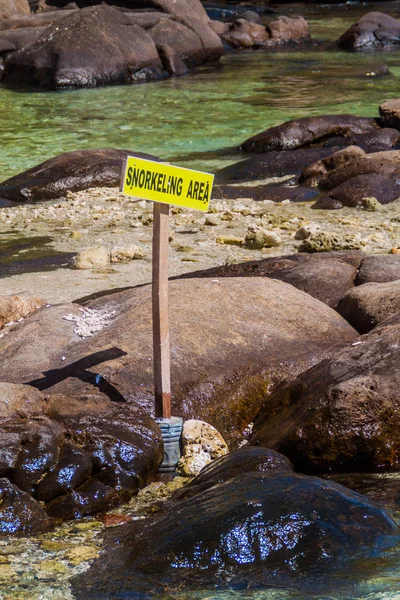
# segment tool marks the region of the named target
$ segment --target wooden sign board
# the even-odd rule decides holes
[[[171,419],[170,388],[170,359],[168,313],[168,245],[169,240],[168,227],[169,204],[204,211],[208,209],[214,179],[214,175],[154,161],[128,156],[125,168],[122,175],[121,190],[124,195],[142,198],[154,202],[152,273],[153,349],[154,378],[155,388],[155,416],[164,419]]]
[[[121,188],[122,194],[138,197],[155,202],[174,205],[203,211],[207,211],[213,185],[214,175],[207,173],[175,166],[164,163],[128,156]]]

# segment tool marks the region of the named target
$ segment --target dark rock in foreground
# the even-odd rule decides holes
[[[128,154],[151,160],[158,160],[157,158],[146,154],[115,149],[95,149],[81,150],[65,153],[50,159],[34,167],[0,183],[0,198],[17,202],[35,202],[63,197],[69,191],[74,192],[94,187],[119,187],[122,168]]]
[[[1,477],[0,480],[0,537],[8,537],[11,535],[17,535],[26,536],[30,534],[37,534],[47,531],[51,526],[51,521],[46,513],[38,502],[32,498],[29,494],[22,491],[16,486],[11,483],[7,478]]]
[[[400,22],[392,17],[380,12],[371,12],[364,15],[343,34],[337,42],[340,47],[347,50],[359,50],[372,48],[392,46],[400,44]]]
[[[400,317],[396,316],[383,322],[370,332],[298,377],[295,382],[281,386],[270,396],[256,421],[253,442],[280,451],[291,459],[296,469],[323,472],[331,469],[356,472],[400,468]]]
[[[135,525],[124,526],[114,533],[114,547],[93,565],[89,571],[75,580],[73,588],[76,599],[137,598],[139,592],[161,591],[163,587],[193,590],[197,586],[205,589],[268,586],[300,585],[307,582],[305,578],[324,575],[327,569],[339,569],[346,565],[346,558],[353,558],[355,547],[359,553],[379,541],[380,536],[395,534],[397,530],[395,522],[381,507],[365,497],[338,484],[278,469],[257,472],[257,461],[248,466],[250,472],[232,477],[228,463],[227,481],[223,474],[223,464],[220,475],[223,481],[189,499],[174,503],[155,518]],[[211,465],[209,472],[211,477],[213,469]]]

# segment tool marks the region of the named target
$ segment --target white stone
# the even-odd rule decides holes
[[[143,259],[143,250],[139,247],[135,245],[122,247],[120,246],[116,246],[112,248],[110,256],[111,263],[127,263],[135,259]]]
[[[203,421],[192,419],[184,422],[182,434],[183,454],[178,464],[177,471],[182,475],[190,477],[197,476],[205,466],[214,460],[228,453],[228,446],[219,432],[211,425]]]
[[[109,252],[105,247],[101,246],[96,246],[85,249],[80,252],[73,258],[72,262],[72,266],[76,269],[90,269],[98,267],[106,267],[109,263]]]

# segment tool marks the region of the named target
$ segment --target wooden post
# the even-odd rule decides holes
[[[155,416],[169,419],[171,415],[170,399],[171,395],[170,376],[170,358],[168,312],[168,258],[169,236],[168,226],[169,216],[169,205],[155,202],[153,212],[154,217],[153,228],[152,273],[152,299],[153,321],[153,345],[154,367],[155,399]]]

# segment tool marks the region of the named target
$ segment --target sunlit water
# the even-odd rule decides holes
[[[300,51],[278,52],[244,52],[227,55],[218,64],[199,68],[184,77],[151,84],[55,93],[21,93],[0,89],[0,180],[62,152],[94,147],[114,147],[144,151],[178,163],[212,171],[238,158],[234,150],[243,140],[261,130],[289,119],[309,115],[336,113],[351,113],[366,116],[377,116],[379,103],[400,95],[400,51],[354,54],[337,51],[333,43],[346,28],[361,14],[376,9],[400,17],[400,3],[394,2],[376,6],[359,4],[331,5],[321,7],[299,6],[279,7],[283,14],[304,14],[309,21],[315,44]],[[323,582],[311,582],[301,590],[284,590],[176,592],[171,595],[156,597],[206,600],[234,600],[251,598],[257,600],[305,600],[311,598],[338,600],[400,600],[400,544],[389,548],[382,546],[375,549],[367,561],[356,562],[348,571],[328,574]],[[392,476],[388,483],[378,477],[368,479],[367,493],[381,490],[382,500],[387,500],[387,485],[400,489],[400,481]],[[365,77],[366,73],[379,63],[390,67],[391,75],[383,78]],[[49,583],[47,598],[57,589],[57,583]],[[0,597],[8,593],[7,586],[1,586]],[[390,497],[389,506],[393,509],[397,506]],[[355,487],[362,488],[362,483],[353,480]]]

